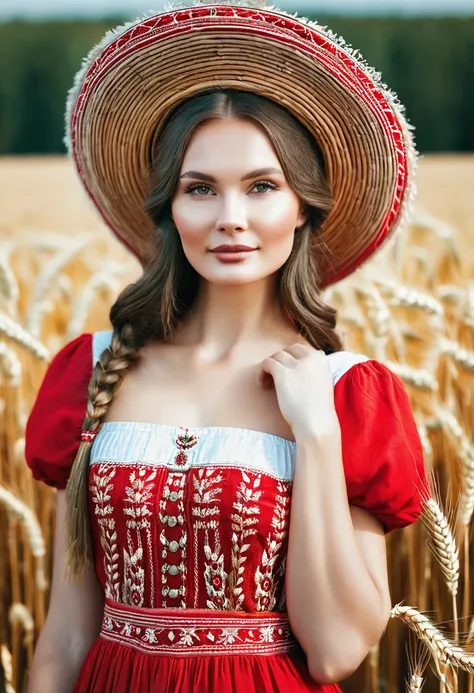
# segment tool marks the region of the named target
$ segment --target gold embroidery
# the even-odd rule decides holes
[[[199,597],[199,568],[201,561],[199,554],[199,530],[204,530],[204,538],[203,547],[205,560],[204,565],[204,580],[207,593],[209,598],[206,603],[209,609],[225,610],[229,609],[229,601],[226,594],[227,576],[224,567],[224,556],[222,552],[219,531],[219,507],[223,476],[221,472],[211,468],[206,469],[200,468],[193,480],[195,492],[193,498],[195,505],[192,509],[192,514],[196,519],[193,524],[194,544],[194,607],[197,608]]]
[[[271,611],[275,608],[276,600],[275,594],[279,582],[275,575],[275,563],[288,531],[290,504],[290,497],[288,491],[288,486],[280,482],[277,485],[278,494],[276,496],[276,502],[273,516],[271,524],[275,531],[268,534],[266,545],[263,551],[261,566],[256,569],[255,581],[257,586],[255,594],[256,611]]]
[[[174,601],[180,597],[179,608],[186,608],[186,556],[187,534],[184,528],[185,518],[184,502],[183,500],[186,477],[185,473],[169,472],[163,491],[163,495],[160,501],[159,519],[164,526],[160,534],[160,541],[163,547],[162,552],[163,563],[161,567],[162,595],[165,599],[162,600],[162,608],[168,608],[166,597]],[[168,584],[170,576],[172,587]],[[176,608],[177,604],[173,603],[172,607]]]
[[[242,470],[242,480],[237,490],[237,499],[232,506],[237,512],[231,514],[232,528],[232,548],[231,555],[232,569],[229,575],[230,609],[234,611],[242,610],[242,605],[245,595],[243,591],[244,571],[244,565],[247,559],[246,553],[251,545],[245,542],[249,537],[256,534],[257,530],[255,526],[258,522],[260,511],[258,504],[263,491],[259,490],[261,482],[261,473],[253,480]]]
[[[150,606],[154,607],[154,597],[155,585],[153,563],[153,548],[150,517],[152,516],[154,484],[157,473],[156,469],[149,470],[145,467],[139,467],[132,471],[129,477],[130,485],[125,488],[124,514],[127,519],[125,524],[127,532],[127,549],[123,548],[124,566],[124,573],[122,589],[122,599],[123,603],[140,607],[144,605],[145,595],[145,580],[143,539],[148,556],[150,587]]]
[[[111,493],[114,486],[112,482],[116,471],[113,466],[105,464],[93,465],[92,482],[90,489],[94,506],[94,511],[101,534],[101,545],[104,552],[103,562],[106,579],[105,590],[105,596],[120,602],[120,590],[119,567],[118,563],[119,555],[117,544],[117,533],[115,527],[115,521],[113,517],[113,507],[111,503]]]

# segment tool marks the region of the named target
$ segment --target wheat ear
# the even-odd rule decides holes
[[[452,512],[447,517],[442,508],[438,490],[433,480],[431,485],[435,490],[435,496],[428,497],[422,495],[422,519],[429,535],[428,545],[442,571],[447,588],[452,597],[453,616],[455,632],[455,641],[458,642],[459,631],[458,626],[458,613],[457,598],[460,575],[459,552],[451,526]]]
[[[422,499],[423,512],[422,519],[428,531],[430,538],[428,544],[433,554],[440,566],[446,581],[447,588],[453,597],[457,596],[458,591],[460,572],[459,557],[459,553],[449,519],[445,514],[442,509],[439,502],[436,498]]]
[[[457,667],[469,673],[474,673],[474,655],[467,652],[463,648],[453,644],[437,627],[429,618],[414,608],[398,604],[392,608],[391,617],[400,619],[409,626],[422,641],[425,642],[435,657],[437,664],[453,666]]]
[[[409,665],[409,674],[406,680],[406,693],[420,693],[425,682],[424,675],[425,670],[430,660],[430,652],[426,645],[416,637],[416,635],[410,630],[408,641],[405,646]]]
[[[4,334],[10,339],[26,349],[36,357],[42,361],[49,362],[51,358],[50,353],[42,343],[21,327],[21,326],[8,316],[0,314],[0,333]]]

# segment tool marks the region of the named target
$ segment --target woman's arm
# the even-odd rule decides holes
[[[380,522],[363,509],[349,506],[342,461],[341,438],[337,432],[325,437],[310,433],[296,438],[297,456],[292,498],[286,578],[286,593],[289,616],[293,631],[307,655],[310,672],[313,678],[320,683],[334,683],[347,677],[361,664],[372,646],[380,640],[390,616],[391,604],[388,582],[384,531]]]
[[[89,567],[84,575],[77,584],[69,584],[64,577],[66,550],[65,525],[65,492],[58,492],[53,574],[51,600],[47,618],[39,637],[30,673],[28,693],[72,693],[84,658],[100,631],[104,600],[103,593],[96,576],[93,566]]]

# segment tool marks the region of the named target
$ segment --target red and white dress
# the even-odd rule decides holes
[[[101,633],[86,656],[76,687],[76,693],[255,693],[319,691],[339,692],[338,685],[321,686],[310,679],[304,654],[292,635],[285,607],[284,580],[296,443],[276,436],[252,430],[223,427],[188,430],[166,425],[135,422],[105,422],[92,446],[89,483],[95,566],[106,599]],[[335,403],[341,426],[344,464],[349,503],[365,508],[382,521],[386,532],[415,522],[421,511],[419,490],[426,482],[421,445],[403,382],[380,363],[342,351],[329,356],[335,387]],[[27,426],[26,457],[36,479],[64,490],[79,443],[92,367],[111,340],[111,332],[82,335],[64,348],[53,360],[41,387]]]

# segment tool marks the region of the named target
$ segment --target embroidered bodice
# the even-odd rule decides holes
[[[152,608],[195,608],[228,611],[261,612],[285,609],[284,580],[291,506],[292,484],[297,457],[297,443],[266,433],[236,428],[206,428],[191,430],[167,425],[132,422],[110,422],[103,425],[92,446],[89,474],[89,492],[96,571],[106,596],[115,602]],[[400,379],[380,363],[348,352],[340,352],[327,356],[333,377],[335,409],[340,423],[344,469],[349,503],[362,507],[380,520],[386,532],[412,523],[421,513],[420,489],[427,485],[421,445],[406,391]],[[60,489],[64,489],[78,448],[87,399],[87,388],[94,364],[110,342],[111,332],[83,335],[64,347],[49,367],[29,419],[26,434],[26,458],[36,478]]]
[[[209,428],[190,431],[163,425],[132,423],[105,423],[92,448],[89,482],[97,571],[106,595],[114,600],[136,606],[205,608],[235,611],[267,611],[284,609],[283,581],[288,532],[291,492],[295,455],[295,443],[265,433],[229,428]]]

